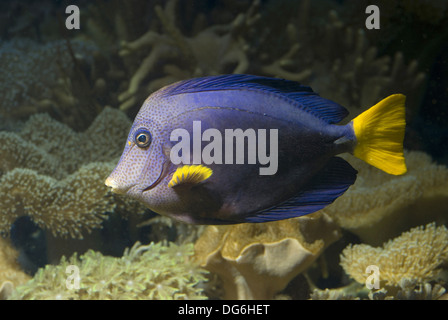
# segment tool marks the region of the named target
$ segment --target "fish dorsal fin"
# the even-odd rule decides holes
[[[177,168],[172,177],[172,178],[168,184],[168,187],[172,188],[173,187],[184,184],[196,184],[201,182],[207,179],[211,176],[213,172],[210,168],[200,165],[186,165]]]
[[[212,76],[207,77],[197,78],[181,81],[166,87],[161,91],[164,96],[209,91],[232,90],[255,90],[282,96],[283,98],[291,100],[292,104],[301,109],[308,112],[321,119],[329,123],[338,123],[348,115],[348,111],[340,105],[330,100],[321,97],[309,87],[293,81],[282,79],[240,74],[232,74],[228,75]]]
[[[340,196],[355,182],[357,171],[346,161],[338,157],[334,157],[329,162],[325,168],[319,172],[319,173],[309,186],[302,192],[298,195],[286,201],[275,207],[264,210],[246,218],[247,222],[255,223],[281,220],[301,216],[315,212],[322,209],[330,204]]]

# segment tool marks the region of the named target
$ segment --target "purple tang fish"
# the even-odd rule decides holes
[[[346,109],[335,102],[322,98],[309,87],[287,80],[248,75],[223,75],[191,79],[175,83],[163,88],[149,96],[138,113],[132,126],[122,155],[116,167],[107,179],[106,184],[115,192],[127,195],[140,201],[153,211],[187,223],[204,224],[226,224],[273,221],[306,215],[326,207],[345,192],[355,181],[357,172],[350,164],[336,155],[347,152],[390,174],[398,175],[406,172],[403,150],[405,123],[405,96],[397,94],[387,97],[345,125],[336,125],[349,114]]]

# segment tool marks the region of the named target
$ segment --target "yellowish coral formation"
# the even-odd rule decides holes
[[[384,287],[379,290],[369,290],[365,287],[355,282],[345,287],[333,289],[318,290],[314,290],[310,297],[311,300],[361,300],[359,299],[368,300],[431,300],[444,299],[444,294],[446,291],[440,284],[418,283],[415,280],[404,279],[395,287]]]
[[[199,261],[201,266],[222,277],[225,293],[224,299],[272,299],[276,293],[282,290],[297,275],[307,269],[310,265],[328,245],[338,239],[340,235],[337,227],[329,217],[318,213],[309,216],[275,222],[256,224],[245,224],[229,226],[208,226],[195,244],[195,258]]]
[[[355,168],[359,171],[357,180],[342,197],[338,198],[333,204],[324,209],[340,226],[351,231],[360,237],[362,242],[373,245],[378,245],[413,227],[435,221],[439,223],[447,223],[446,207],[448,206],[448,168],[444,166],[433,163],[430,157],[424,153],[415,151],[405,152],[405,156],[408,172],[402,176],[391,176],[353,157],[347,158]]]
[[[328,289],[321,290],[317,289],[313,290],[313,291],[310,297],[311,300],[360,300],[358,299],[360,298],[345,292],[345,288],[331,289],[326,288]]]
[[[85,128],[104,105],[113,105],[125,110],[138,106],[152,92],[169,83],[196,76],[226,73],[249,73],[276,76],[305,83],[324,96],[349,108],[353,117],[390,93],[401,92],[408,96],[407,116],[417,109],[419,90],[425,77],[418,69],[418,64],[398,52],[389,56],[379,55],[384,49],[369,42],[376,33],[365,31],[364,16],[357,14],[367,6],[368,1],[358,1],[353,11],[362,18],[362,28],[344,13],[338,16],[336,2],[303,0],[296,6],[261,5],[261,1],[230,1],[216,6],[218,14],[202,9],[183,12],[194,0],[183,2],[171,0],[159,5],[146,1],[125,2],[114,0],[106,3],[96,2],[83,9],[87,19],[82,40],[50,42],[42,45],[21,40],[6,42],[0,51],[0,78],[7,80],[0,89],[0,103],[7,116],[22,118],[36,112],[46,111],[74,127]],[[131,123],[122,112],[107,108],[86,131],[77,133],[46,115],[35,115],[20,129],[11,124],[0,124],[16,131],[0,133],[0,232],[7,233],[16,218],[25,215],[56,236],[82,238],[84,233],[100,226],[106,211],[137,212],[145,209],[138,202],[109,193],[102,182],[114,165],[113,159],[120,155]],[[340,236],[337,228],[325,214],[319,213],[312,216],[280,222],[252,225],[209,227],[196,244],[196,259],[225,280],[226,298],[271,298],[296,275],[306,269],[327,246]],[[428,156],[417,152],[406,154],[409,173],[400,177],[389,176],[355,159],[351,160],[360,172],[357,182],[346,194],[325,210],[340,226],[356,234],[363,242],[373,245],[380,244],[414,226],[433,221],[447,223],[446,208],[448,204],[448,168],[433,164]],[[183,291],[175,291],[183,283],[194,284],[197,279],[178,278],[185,260],[178,260],[157,269],[160,263],[152,259],[168,254],[156,246],[135,246],[121,259],[107,257],[91,251],[82,257],[63,260],[61,266],[40,270],[31,286],[21,291],[24,298],[91,298],[100,299],[131,298],[192,298]],[[437,284],[420,283],[416,290],[415,280],[395,282],[396,289],[375,292],[370,299],[408,298],[438,298],[445,291]],[[446,1],[436,0],[415,1],[403,0],[398,6],[434,26],[444,18],[448,7]],[[195,241],[200,228],[175,224],[166,218],[155,218],[148,222],[152,229],[151,237],[162,239],[177,232],[177,243]],[[64,269],[70,262],[81,266],[83,287],[75,292],[63,288],[67,275]],[[440,255],[429,263],[406,256],[400,265],[398,248],[385,275],[398,273],[412,261],[424,264],[420,272],[438,263]],[[397,13],[394,1],[381,6],[382,30],[387,25],[397,26],[391,17]],[[428,251],[408,236],[400,245],[414,254],[426,250],[421,256],[436,254],[438,250]],[[324,290],[313,294],[318,299],[348,298],[343,290]],[[0,268],[0,295],[8,296],[16,284],[10,280],[2,281]],[[12,264],[17,269],[16,252],[5,250]],[[361,254],[376,253],[377,249],[364,246]],[[94,37],[96,46],[86,46],[85,37]],[[423,277],[417,281],[428,281],[436,271],[430,271]],[[439,235],[433,237],[433,247],[445,239]],[[391,40],[385,40],[389,53],[395,47]],[[65,247],[64,243],[48,236],[47,240]],[[17,30],[23,22],[18,19],[11,24]],[[422,55],[431,53],[432,41]],[[291,7],[298,10],[284,19]],[[38,26],[29,18],[28,26]],[[203,296],[199,289],[192,296]],[[177,247],[173,246],[173,251],[182,256]],[[70,42],[74,55],[69,56]],[[357,246],[345,252],[352,254]],[[54,246],[48,246],[54,255]]]
[[[389,287],[376,291],[371,291],[369,294],[369,298],[372,300],[434,300],[441,299],[446,291],[447,290],[437,283],[432,285],[431,283],[418,283],[416,280],[402,279],[398,285],[398,287]]]
[[[28,215],[39,227],[49,229],[54,235],[66,237],[82,238],[82,233],[99,227],[107,211],[113,211],[117,206],[123,211],[144,211],[143,207],[134,201],[112,195],[104,184],[104,180],[113,169],[115,162],[110,160],[118,157],[121,153],[130,124],[126,116],[118,110],[106,108],[85,132],[78,133],[45,115],[34,115],[24,126],[19,133],[0,133],[0,156],[2,160],[0,167],[0,232],[7,233],[17,217]]]
[[[20,132],[17,133],[21,140],[32,144],[38,148],[48,156],[55,158],[59,168],[54,168],[55,172],[53,176],[59,178],[75,171],[82,165],[92,162],[108,162],[120,156],[123,147],[125,143],[127,134],[131,125],[131,122],[126,115],[118,110],[108,107],[106,107],[95,119],[85,131],[81,132],[76,132],[67,126],[51,118],[47,115],[43,114],[33,116],[26,123]],[[18,162],[16,167],[23,167],[38,170],[38,167],[32,167],[27,163]],[[25,153],[20,145],[13,153],[17,155]],[[62,171],[58,175],[58,170]]]
[[[0,193],[2,197],[0,204],[0,232],[8,233],[11,225],[19,216],[28,215],[39,227],[50,230],[55,235],[65,237],[69,236],[74,238],[82,237],[82,230],[90,231],[94,228],[98,228],[105,217],[104,212],[113,211],[114,207],[113,198],[104,187],[102,182],[113,169],[113,163],[92,163],[84,166],[74,173],[62,180],[57,180],[48,176],[38,174],[34,171],[29,169],[15,169],[3,175],[0,181]]]
[[[12,291],[14,287],[22,284],[28,281],[31,277],[22,271],[17,261],[18,256],[18,252],[13,248],[7,239],[0,237],[0,300],[8,298]]]
[[[193,244],[178,246],[172,243],[168,245],[156,244],[143,245],[136,243],[131,249],[127,249],[121,258],[110,257],[91,250],[78,258],[76,254],[68,259],[63,258],[58,266],[48,265],[44,268],[39,269],[32,280],[16,289],[10,299],[61,299],[78,300],[91,299],[112,300],[143,299],[160,300],[173,299],[180,300],[205,299],[200,285],[205,279],[205,271],[189,260],[193,252]],[[72,266],[71,270],[66,268]]]
[[[448,229],[444,226],[436,227],[435,223],[431,223],[424,227],[417,227],[384,244],[382,248],[377,248],[364,244],[348,246],[342,253],[341,258],[341,265],[347,274],[363,285],[369,275],[365,273],[368,266],[373,265],[378,266],[380,280],[383,285],[394,286],[398,286],[403,279],[415,280],[419,283],[427,282],[436,279],[440,272],[442,264],[448,262]]]
[[[46,114],[38,114],[31,117],[19,132],[0,132],[0,154],[2,161],[0,165],[1,173],[17,168],[27,168],[59,179],[77,170],[81,165],[93,162],[107,162],[119,157],[125,142],[127,133],[132,124],[125,114],[115,109],[106,107],[85,132],[76,132],[66,125],[54,120]]]

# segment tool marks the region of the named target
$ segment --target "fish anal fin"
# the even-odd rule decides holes
[[[340,196],[355,182],[357,171],[347,162],[341,158],[337,157],[333,157],[326,166],[325,166],[305,189],[297,195],[274,207],[256,213],[246,218],[246,222],[256,223],[281,220],[307,215],[322,209],[336,200]]]

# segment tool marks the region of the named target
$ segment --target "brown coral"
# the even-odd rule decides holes
[[[244,224],[232,226],[208,226],[195,245],[195,256],[202,266],[220,276],[224,283],[225,299],[272,299],[276,293],[284,289],[289,282],[311,264],[329,244],[338,239],[340,235],[336,226],[328,216],[319,214],[309,216],[274,222],[259,224]]]
[[[436,279],[440,272],[442,264],[448,262],[448,229],[444,226],[436,227],[435,223],[431,223],[424,227],[417,227],[384,244],[382,248],[375,248],[364,244],[348,246],[342,253],[341,258],[341,265],[347,274],[363,285],[369,275],[366,272],[366,268],[371,265],[377,266],[380,272],[379,277],[383,285],[394,286],[398,286],[403,279],[413,280],[422,283]]]
[[[250,1],[240,6],[238,15],[225,13],[225,21],[218,19],[220,24],[207,25],[201,13],[189,18],[191,27],[183,30],[178,1],[170,0],[162,7],[157,5],[149,13],[159,18],[151,20],[151,26],[146,26],[146,33],[142,33],[143,28],[131,36],[122,20],[127,14],[120,15],[121,6],[113,5],[106,9],[112,10],[107,16],[111,21],[99,28],[104,17],[89,20],[89,29],[95,30],[104,29],[101,33],[93,32],[98,43],[116,33],[109,47],[120,42],[119,56],[130,81],[122,80],[118,90],[122,93],[118,97],[121,110],[126,110],[135,107],[151,93],[167,84],[191,77],[226,73],[249,73],[269,75],[307,83],[323,96],[350,108],[357,113],[372,105],[388,94],[400,92],[409,96],[408,105],[413,109],[420,93],[419,89],[426,76],[418,70],[418,64],[415,60],[407,63],[400,52],[392,56],[379,56],[377,47],[370,43],[363,26],[345,22],[329,4],[318,8],[309,1],[301,1],[299,5],[279,8],[289,10],[282,21],[275,19],[278,12],[271,8],[262,11],[260,1]],[[314,14],[322,15],[322,10],[326,11],[325,24],[319,19],[308,19]],[[141,19],[137,14],[134,22],[130,20],[129,26]],[[141,5],[143,10],[148,10],[146,5],[136,4],[137,8]],[[125,4],[125,12],[129,9]],[[227,10],[233,5],[229,4]]]
[[[144,210],[142,206],[137,205],[132,201],[110,194],[103,181],[113,169],[114,161],[109,162],[120,155],[130,124],[126,116],[118,110],[106,108],[85,132],[78,133],[45,115],[35,115],[26,123],[21,131],[16,133],[0,133],[1,148],[0,154],[2,158],[0,184],[0,232],[7,233],[11,225],[18,216],[29,215],[41,228],[48,228],[54,235],[81,238],[83,229],[89,231],[100,226],[105,212],[112,211],[118,206],[125,211],[128,204],[130,210],[139,209]],[[92,162],[95,161],[110,161],[108,162]]]
[[[392,57],[378,55],[378,48],[370,44],[364,28],[357,28],[342,20],[336,10],[329,10],[325,25],[320,25],[310,19],[297,19],[288,23],[282,34],[286,35],[287,49],[283,54],[270,54],[273,61],[265,64],[261,67],[261,71],[265,74],[303,82],[309,85],[323,97],[333,100],[350,109],[353,116],[372,106],[386,96],[395,93],[402,93],[408,96],[408,108],[415,109],[419,90],[425,78],[425,74],[419,71],[417,60],[406,64],[402,53],[398,52]],[[303,1],[299,11],[300,16],[312,16],[311,6],[308,1]]]
[[[12,247],[8,240],[0,237],[0,300],[8,298],[11,293],[13,288],[24,283],[30,279],[31,277],[23,272],[19,266],[17,260],[18,256],[18,252],[14,249]]]
[[[3,175],[0,181],[0,192],[3,196],[0,206],[1,215],[0,222],[0,232],[7,233],[11,225],[19,216],[28,215],[40,227],[52,231],[54,235],[76,237],[81,237],[83,229],[89,231],[100,226],[102,221],[105,217],[104,213],[115,209],[112,197],[102,183],[113,168],[113,163],[104,164],[98,163],[92,163],[84,166],[74,173],[62,180],[57,180],[51,177],[37,174],[34,170],[17,168]]]
[[[226,25],[214,25],[199,32],[193,37],[185,37],[175,25],[175,12],[176,0],[169,0],[163,10],[160,6],[156,6],[156,12],[165,30],[163,34],[150,30],[139,38],[131,42],[123,42],[120,54],[123,57],[136,56],[143,49],[149,53],[135,71],[129,83],[128,89],[120,94],[119,99],[121,103],[120,109],[127,110],[136,103],[136,92],[142,91],[144,96],[170,83],[196,76],[212,75],[226,73],[245,73],[249,67],[249,60],[245,51],[245,41],[239,35],[239,30],[253,24],[257,18],[252,11],[256,3],[249,8],[248,12],[239,14],[233,21]],[[161,60],[167,61],[163,69],[164,76],[150,81],[146,86],[143,85],[144,81]],[[148,52],[147,48],[152,48]]]

